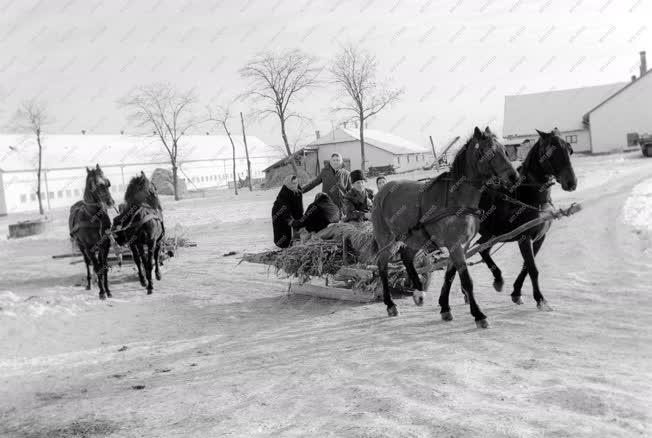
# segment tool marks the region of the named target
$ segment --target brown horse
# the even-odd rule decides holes
[[[152,269],[154,269],[157,281],[161,279],[159,256],[165,233],[163,221],[162,208],[154,185],[141,170],[141,175],[132,178],[126,190],[124,203],[120,205],[120,214],[114,219],[113,227],[117,243],[122,246],[128,245],[132,252],[133,259],[137,267],[140,284],[147,289],[147,295],[153,292]],[[140,265],[144,266],[144,275]]]
[[[518,170],[521,176],[519,183],[510,190],[488,190],[483,193],[479,205],[486,213],[479,230],[481,236],[477,243],[482,244],[494,237],[507,233],[528,222],[552,210],[551,187],[557,180],[564,191],[574,191],[577,186],[577,179],[570,158],[572,149],[570,145],[553,132],[548,133],[537,130],[540,137],[529,152]],[[522,304],[521,291],[525,277],[529,274],[533,288],[533,295],[539,310],[552,310],[541,293],[538,278],[538,270],[535,263],[535,257],[543,243],[552,220],[528,229],[513,237],[510,242],[517,241],[524,261],[523,266],[515,281],[511,296],[514,303]],[[494,289],[501,291],[504,283],[501,271],[490,256],[491,247],[480,252],[482,258],[493,274],[494,278]]]
[[[111,297],[108,282],[108,255],[111,245],[110,233],[111,227],[111,222],[107,212],[107,207],[113,206],[114,202],[110,192],[110,181],[104,175],[98,163],[95,169],[87,169],[86,183],[83,200],[77,202],[70,208],[69,221],[69,229],[70,235],[77,244],[86,263],[87,281],[86,289],[91,290],[91,282],[90,265],[92,264],[97,277],[100,291],[99,298],[103,300],[106,296]]]
[[[478,230],[480,213],[478,205],[483,187],[489,182],[516,183],[518,175],[506,155],[504,148],[487,127],[484,133],[476,127],[472,136],[457,154],[449,171],[425,183],[413,181],[389,181],[375,197],[372,218],[375,239],[378,247],[378,267],[383,289],[384,302],[389,316],[398,316],[398,311],[391,297],[388,282],[388,261],[397,242],[403,242],[399,251],[409,277],[415,289],[414,298],[416,305],[424,305],[423,286],[414,266],[414,258],[419,249],[429,252],[438,247],[446,247],[449,253],[449,261],[440,297],[441,315],[444,320],[452,320],[449,302],[450,280],[456,271],[460,272],[462,285],[469,298],[471,312],[478,327],[487,328],[488,324],[473,295],[473,283],[466,267],[465,252],[467,246]]]

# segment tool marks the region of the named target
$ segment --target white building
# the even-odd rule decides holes
[[[652,77],[647,70],[645,52],[640,52],[640,78],[632,77],[632,81],[595,86],[505,97],[505,108],[503,134],[506,143],[519,144],[528,139],[535,142],[538,136],[535,130],[550,131],[557,126],[562,136],[577,152],[601,153],[619,151],[631,145],[631,138],[635,138],[637,134],[652,133],[652,115],[647,108],[652,99]]]
[[[71,205],[82,197],[86,178],[85,168],[99,164],[111,182],[114,199],[122,199],[128,180],[143,170],[149,177],[155,168],[171,168],[169,155],[160,142],[152,137],[141,137],[125,135],[46,135],[43,140],[43,153],[41,194],[43,206],[47,209]],[[22,211],[38,210],[38,201],[36,197],[36,170],[38,150],[34,137],[27,135],[0,135],[0,215]],[[194,135],[181,138],[178,157],[179,178],[185,181],[188,191],[212,187],[226,187],[232,180],[232,147],[226,135]],[[254,136],[247,136],[253,178],[264,178],[262,170],[279,159],[279,153]],[[246,178],[247,166],[242,136],[232,136],[236,147],[236,171],[239,178]]]
[[[393,165],[398,173],[421,168],[426,164],[425,160],[432,158],[430,149],[411,142],[398,136],[373,129],[364,129],[364,135],[366,168]],[[318,161],[322,167],[330,158],[333,153],[340,153],[349,169],[353,170],[361,168],[361,154],[358,128],[350,129],[340,127],[321,137],[318,130],[316,139],[306,146],[310,148],[316,148],[318,153]]]

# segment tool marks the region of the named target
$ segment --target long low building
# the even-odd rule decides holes
[[[550,131],[556,127],[567,142],[571,144],[576,152],[599,153],[618,152],[635,145],[638,137],[652,132],[652,114],[647,108],[652,99],[652,76],[647,69],[646,56],[644,50],[640,55],[639,77],[633,76],[630,81],[571,89],[510,96],[505,97],[503,136],[506,142],[517,146],[521,144],[532,144],[538,137],[536,130]],[[519,155],[524,155],[525,151],[520,151]]]
[[[113,194],[116,199],[121,199],[131,177],[143,170],[149,177],[156,168],[171,169],[169,154],[156,138],[125,135],[46,135],[43,139],[43,147],[41,196],[44,209],[68,206],[80,199],[83,195],[86,173],[85,168],[99,164],[111,181]],[[34,135],[0,135],[0,215],[23,211],[38,210],[38,200],[36,196],[38,151]],[[184,181],[188,190],[196,190],[214,187],[226,187],[233,179],[232,146],[226,135],[193,135],[181,138],[178,156],[179,179]],[[246,136],[253,178],[264,178],[263,169],[279,159],[279,153],[256,137]],[[236,147],[236,173],[239,178],[247,178],[247,164],[242,136],[232,136]]]

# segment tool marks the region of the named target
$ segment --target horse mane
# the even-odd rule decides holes
[[[541,138],[539,138],[530,149],[527,154],[525,158],[519,167],[519,169],[528,170],[533,168],[535,163],[535,158],[537,155],[536,153],[542,145]]]
[[[155,189],[153,185],[144,174],[132,177],[127,187],[124,198],[126,203],[130,205],[139,205],[145,202],[155,209],[162,210],[162,208]],[[142,193],[145,194],[144,200],[141,194]]]

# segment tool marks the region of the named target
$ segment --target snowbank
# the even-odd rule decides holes
[[[652,179],[649,179],[635,186],[625,204],[623,208],[624,221],[628,224],[639,230],[652,231]]]

